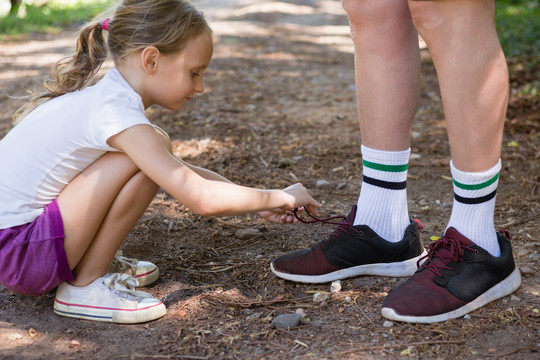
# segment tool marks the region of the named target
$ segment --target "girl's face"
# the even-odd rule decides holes
[[[186,47],[180,53],[165,56],[161,54],[157,62],[157,67],[154,75],[148,85],[149,87],[146,92],[146,100],[143,95],[143,102],[146,108],[153,104],[157,104],[171,110],[179,110],[189,101],[193,99],[196,93],[202,93],[204,90],[203,75],[211,60],[213,52],[213,43],[211,35],[205,32],[187,43]]]

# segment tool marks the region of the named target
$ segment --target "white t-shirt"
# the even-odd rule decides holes
[[[116,69],[112,69],[95,85],[51,99],[35,109],[17,124],[0,142],[0,229],[7,228],[31,222],[42,213],[44,208],[55,199],[69,182],[92,163],[108,151],[118,151],[107,144],[109,138],[132,126],[140,124],[150,124],[144,113],[144,108],[141,98],[130,86]]]

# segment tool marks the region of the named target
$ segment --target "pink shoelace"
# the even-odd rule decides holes
[[[448,237],[444,237],[430,244],[428,254],[418,260],[417,267],[426,258],[430,259],[429,264],[423,263],[422,266],[437,275],[442,276],[440,270],[445,269],[452,270],[452,268],[446,265],[450,262],[462,261],[465,250],[476,252],[478,251],[462,244],[458,239]]]
[[[352,231],[360,235],[363,233],[352,226],[352,219],[350,223],[347,220],[346,216],[342,215],[335,216],[324,218],[320,218],[315,216],[311,214],[307,208],[303,208],[303,211],[313,220],[306,220],[299,216],[299,208],[293,209],[293,213],[296,218],[303,223],[309,224],[314,223],[322,223],[326,224],[337,225],[336,230],[330,234],[327,239],[328,241],[332,236],[339,237],[338,232],[344,232],[348,234]],[[338,219],[342,221],[333,221]]]

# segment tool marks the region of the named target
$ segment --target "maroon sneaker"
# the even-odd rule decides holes
[[[515,266],[508,234],[497,233],[501,254],[500,258],[493,256],[461,234],[455,228],[449,228],[442,239],[430,244],[428,258],[414,275],[389,293],[383,303],[382,316],[392,320],[416,323],[432,323],[460,317],[490,302],[510,294],[520,286],[521,280],[519,269]]]
[[[406,228],[403,239],[396,243],[389,242],[378,236],[372,229],[364,225],[352,226],[357,209],[355,204],[345,220],[337,226],[336,230],[325,239],[319,241],[309,248],[295,251],[278,258],[271,263],[271,269],[277,276],[287,280],[306,283],[324,283],[361,275],[402,276],[411,276],[417,269],[417,261],[427,254],[421,243],[417,223],[413,222]]]

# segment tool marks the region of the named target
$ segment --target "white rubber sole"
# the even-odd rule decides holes
[[[402,262],[382,263],[362,265],[339,270],[331,273],[319,275],[305,275],[291,274],[278,271],[274,268],[273,263],[270,264],[271,271],[277,276],[284,279],[296,282],[307,283],[325,283],[357,276],[366,275],[400,277],[412,276],[416,272],[418,260],[427,254],[426,249],[418,256]]]
[[[146,322],[160,318],[166,314],[166,308],[164,304],[160,302],[149,303],[146,307],[142,307],[138,309],[119,309],[94,306],[79,304],[67,303],[55,298],[54,307],[54,312],[59,315],[69,317],[90,320],[117,323],[133,324]]]
[[[138,280],[139,286],[140,287],[144,287],[149,285],[153,283],[158,280],[160,273],[159,274],[159,269],[157,267],[152,270],[146,273],[133,276]]]
[[[479,296],[474,300],[458,309],[442,314],[430,316],[405,316],[398,314],[391,308],[382,308],[381,312],[383,317],[392,320],[411,323],[431,323],[447,321],[447,320],[461,317],[472,311],[473,311],[493,301],[508,295],[518,289],[521,283],[521,276],[518,268],[516,268],[508,277]]]

